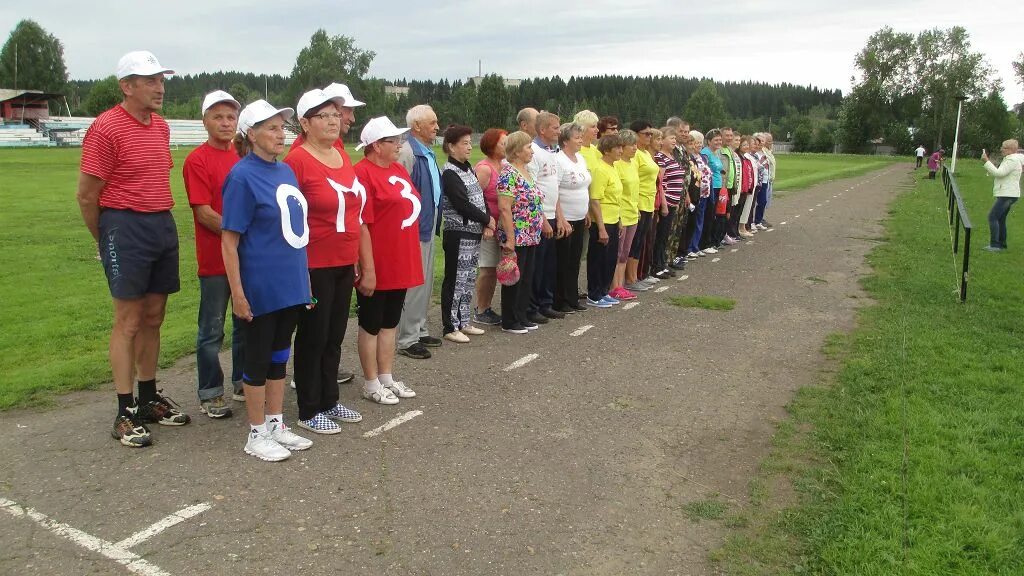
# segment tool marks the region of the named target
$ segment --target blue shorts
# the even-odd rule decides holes
[[[177,293],[180,289],[178,237],[175,222],[169,211],[153,213],[143,213],[119,209],[102,209],[99,218],[99,252],[112,298],[120,299],[139,299],[150,293],[161,294]]]

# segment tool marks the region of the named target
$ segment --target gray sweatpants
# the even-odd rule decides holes
[[[418,341],[422,337],[429,336],[427,323],[428,313],[432,300],[434,257],[433,236],[430,242],[420,242],[421,257],[424,279],[424,283],[417,287],[407,290],[402,314],[398,329],[397,347],[402,348],[407,348]]]

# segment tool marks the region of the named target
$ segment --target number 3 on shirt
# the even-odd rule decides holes
[[[401,225],[401,229],[405,229],[409,227],[418,220],[421,210],[421,206],[420,201],[413,193],[411,185],[405,180],[398,176],[393,175],[387,180],[391,185],[401,184],[400,196],[410,201],[412,208],[412,212],[409,217],[402,221]]]
[[[284,239],[295,249],[300,249],[308,245],[309,235],[309,229],[307,221],[308,211],[308,206],[305,199],[297,188],[288,184],[282,184],[276,189],[276,200],[281,213],[281,228]],[[291,211],[288,201],[290,197],[296,199],[302,210],[302,232],[301,236],[295,234],[292,228]]]
[[[354,194],[360,201],[359,224],[363,224],[362,217],[362,211],[365,206],[366,196],[365,189],[361,184],[358,179],[354,180],[352,188],[346,187],[327,177],[327,182],[336,192],[338,196],[338,210],[336,218],[336,228],[337,232],[342,233],[346,232],[345,216],[346,212],[346,205],[344,197],[344,193]]]

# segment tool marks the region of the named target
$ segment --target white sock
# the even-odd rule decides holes
[[[267,427],[265,423],[258,425],[254,425],[250,424],[251,429],[250,434],[253,436],[266,433]]]
[[[381,373],[378,378],[381,384],[386,387],[391,386],[395,382],[391,374],[387,374]]]
[[[271,415],[269,414],[265,416],[265,428],[271,431],[283,424],[283,415],[281,414]]]
[[[381,386],[381,381],[377,378],[371,380],[366,380],[364,383],[364,390],[370,393],[378,391]]]

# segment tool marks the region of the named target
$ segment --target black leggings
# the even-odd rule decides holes
[[[295,379],[300,420],[311,420],[316,414],[333,408],[339,401],[337,377],[341,356],[341,348],[346,332],[354,279],[354,265],[309,269],[312,294],[319,301],[315,307],[300,314],[295,339],[294,379]]]
[[[358,311],[358,322],[361,329],[376,337],[381,329],[393,329],[398,326],[403,309],[407,289],[397,289],[393,290],[376,291],[369,297],[357,293]]]
[[[279,380],[284,378],[291,345],[291,339],[298,320],[299,313],[304,307],[299,305],[257,316],[244,325],[245,346],[246,354],[243,375],[243,383],[254,386],[263,386],[268,379]]]
[[[501,287],[501,312],[503,328],[511,328],[517,325],[526,323],[528,310],[532,300],[532,286],[534,270],[536,263],[536,246],[517,246],[515,250],[520,276],[519,280],[515,285]]]

